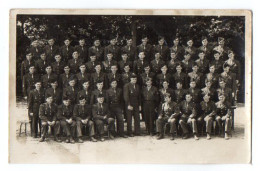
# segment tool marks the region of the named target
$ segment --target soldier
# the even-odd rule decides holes
[[[171,52],[175,52],[176,56],[176,59],[180,61],[183,60],[183,55],[184,51],[183,47],[179,45],[179,37],[175,37],[173,40],[173,45],[170,49]]]
[[[157,105],[159,101],[159,95],[156,87],[152,86],[152,79],[150,78],[145,79],[146,87],[143,88],[141,93],[143,105],[144,118],[145,122],[146,129],[148,133],[148,135],[153,136],[155,133],[154,126],[156,118],[155,111],[157,107]]]
[[[32,136],[35,138],[37,138],[38,130],[38,124],[40,128],[41,127],[41,123],[39,119],[39,109],[41,104],[44,103],[44,92],[42,88],[41,87],[41,83],[38,79],[35,84],[35,89],[31,91],[30,92],[28,100],[28,106],[29,120],[32,132]]]
[[[177,59],[177,55],[175,51],[171,50],[170,55],[171,59],[169,60],[167,65],[168,69],[168,71],[171,75],[172,74],[176,73],[176,67],[178,63],[179,63],[181,62]]]
[[[62,58],[60,54],[56,54],[55,57],[55,63],[54,61],[51,65],[53,70],[53,74],[54,73],[58,76],[63,73],[65,64],[62,60],[61,62],[61,58]]]
[[[90,47],[88,51],[89,53],[89,57],[94,56],[96,57],[96,61],[99,62],[103,61],[104,59],[104,49],[105,48],[101,47],[100,39],[97,37],[95,37],[94,40],[94,46]]]
[[[80,37],[79,40],[79,45],[75,46],[73,54],[75,53],[75,50],[78,54],[78,59],[80,59],[80,61],[84,63],[88,61],[88,49],[85,43],[85,39],[82,37]]]
[[[149,61],[151,61],[152,57],[153,46],[149,44],[148,43],[148,37],[145,35],[143,35],[142,37],[142,41],[141,39],[142,43],[138,46],[137,47],[137,52],[139,55],[140,57],[140,53],[143,52],[145,57],[147,58],[144,60]]]
[[[228,53],[228,57],[229,59],[225,61],[225,65],[226,64],[228,65],[230,69],[229,68],[230,72],[231,72],[235,74],[236,74],[236,84],[239,84],[239,82],[241,75],[241,71],[240,62],[234,58],[235,56],[234,52],[231,50],[229,50]]]
[[[197,88],[201,88],[202,86],[203,74],[199,72],[198,71],[199,68],[198,67],[197,63],[194,63],[192,66],[192,72],[188,73],[188,82],[195,81],[196,83]]]
[[[95,73],[92,73],[91,76],[91,88],[94,90],[97,88],[96,85],[98,81],[102,81],[104,85],[104,88],[108,87],[107,84],[107,75],[106,77],[105,73],[101,72],[101,65],[99,64],[98,63],[95,67]]]
[[[190,38],[188,38],[187,41],[187,45],[184,49],[185,52],[184,53],[188,54],[186,53],[190,54],[190,57],[193,62],[194,60],[195,55],[197,51],[197,50],[193,45],[193,40]],[[185,58],[185,55],[184,56]]]
[[[88,80],[84,80],[83,85],[82,83],[83,88],[82,90],[78,92],[77,97],[77,104],[79,103],[79,99],[82,97],[84,97],[85,101],[86,106],[87,105],[90,105],[91,106],[90,102],[91,100],[91,95],[92,93],[90,89],[90,81]]]
[[[139,111],[141,111],[141,98],[140,94],[141,94],[139,86],[137,84],[137,76],[134,74],[132,74],[129,83],[125,84],[123,92],[124,99],[126,107],[127,119],[127,131],[129,136],[131,137],[135,136],[132,133],[132,117],[134,117],[134,127],[135,135],[139,136],[140,134],[140,118]]]
[[[187,129],[188,124],[191,125],[192,130],[194,137],[195,141],[196,140],[200,139],[197,136],[197,131],[196,114],[197,116],[196,109],[196,104],[191,101],[192,97],[191,94],[187,93],[185,97],[185,100],[180,103],[179,108],[180,106],[181,116],[179,122],[180,125],[183,132],[183,139],[187,139],[188,137],[188,127]]]
[[[95,66],[98,64],[100,64],[100,61],[97,61],[96,58],[95,53],[91,51],[90,50],[89,55],[90,61],[85,64],[86,67],[86,71],[91,74],[92,73],[96,72],[95,71]]]
[[[79,99],[79,104],[77,104],[74,106],[73,115],[74,120],[76,120],[77,130],[76,128],[77,132],[78,142],[81,143],[83,143],[82,136],[82,129],[83,125],[87,126],[89,131],[90,140],[93,142],[97,142],[97,141],[94,137],[95,133],[94,132],[94,124],[92,120],[91,121],[92,114],[91,105],[86,104],[86,101],[83,95]]]
[[[59,84],[63,91],[65,91],[63,90],[69,86],[69,80],[73,78],[74,78],[74,74],[70,73],[70,69],[69,65],[65,65],[64,68],[64,73],[60,75],[59,80]]]
[[[203,98],[206,94],[211,97],[210,98],[210,99],[215,102],[217,99],[216,91],[212,86],[212,82],[207,80],[206,78],[205,83],[206,86],[205,87],[201,89],[201,94]]]
[[[73,74],[75,74],[79,72],[79,67],[83,62],[84,61],[80,58],[79,57],[79,53],[76,51],[74,51],[72,57],[73,55],[73,59],[69,60],[68,64],[70,68],[70,72]]]
[[[124,66],[124,70],[122,74],[121,73],[122,84],[123,86],[128,83],[130,82],[130,77],[132,74],[132,72],[130,72],[130,68],[129,64],[125,64]]]
[[[111,53],[115,61],[119,61],[120,59],[120,48],[116,45],[117,41],[117,37],[113,35],[111,35],[109,39],[110,41],[110,45],[106,46],[105,49],[104,58],[106,59],[109,53]]]
[[[205,52],[201,50],[202,51],[199,51],[198,55],[199,57],[200,58],[195,61],[198,66],[199,70],[200,73],[205,74],[208,72],[209,65],[209,61],[205,58]]]
[[[210,72],[206,74],[206,78],[205,78],[206,80],[211,82],[212,84],[212,86],[215,90],[218,86],[219,75],[215,72],[215,66],[214,64],[210,64],[209,66],[209,70]]]
[[[76,82],[74,78],[70,78],[69,82],[69,86],[64,89],[63,94],[63,98],[67,98],[67,96],[70,100],[71,105],[72,105],[76,104],[76,100],[78,91],[77,87],[75,86]]]
[[[184,55],[184,60],[182,60],[183,71],[186,75],[187,74],[192,71],[192,65],[193,63],[191,59],[191,54],[189,52],[185,52]]]
[[[126,46],[122,47],[121,50],[121,55],[123,55],[122,51],[123,52],[126,53],[128,57],[129,61],[133,62],[136,58],[136,50],[137,50],[135,46],[132,45],[133,42],[132,37],[133,36],[126,36],[126,42],[127,42]]]
[[[55,62],[54,61],[54,55],[59,54],[59,47],[56,45],[54,45],[55,41],[54,38],[49,38],[48,43],[49,44],[44,47],[44,50],[46,54],[46,58],[49,63]]]
[[[156,50],[154,54],[155,58],[155,59],[151,61],[151,71],[155,73],[155,74],[159,74],[162,66],[166,65],[165,64],[164,60],[161,59],[161,55],[160,55],[159,51]]]
[[[110,83],[111,87],[106,91],[106,100],[109,107],[109,111],[111,112],[111,116],[112,118],[116,118],[117,122],[117,130],[120,137],[122,137],[127,138],[127,137],[124,132],[124,127],[123,112],[122,114],[123,109],[122,106],[124,106],[123,103],[123,93],[121,88],[117,88],[118,83],[116,79],[112,79]]]
[[[232,90],[230,88],[226,87],[226,82],[223,80],[219,80],[219,88],[217,90],[217,97],[221,96],[219,95],[224,95],[226,100],[226,101],[230,102],[234,101],[233,100]]]
[[[155,53],[159,53],[161,57],[162,60],[166,62],[167,61],[169,60],[170,52],[168,46],[164,45],[165,41],[165,38],[163,36],[159,36],[158,39],[158,45],[156,45],[153,49],[153,50]]]
[[[211,67],[213,64],[215,67],[215,73],[220,74],[223,70],[223,62],[224,61],[220,60],[220,53],[216,51],[213,51],[214,56],[214,60],[210,63]]]
[[[236,81],[236,74],[233,73],[229,71],[230,68],[228,64],[224,64],[223,66],[223,70],[224,70],[219,76],[219,80],[224,80],[226,84],[226,86],[232,90],[232,95],[234,98],[234,93],[235,93],[237,88]]]
[[[32,56],[32,60],[36,61],[37,60],[40,58],[40,54],[42,51],[41,46],[40,48],[38,40],[36,40],[31,43],[31,47],[29,49],[30,53],[31,51]]]
[[[26,58],[21,64],[21,79],[23,79],[24,75],[26,75],[29,71],[29,67],[32,65],[34,65],[34,61],[32,59],[32,54],[31,52],[27,52],[26,54]]]
[[[231,112],[230,110],[231,104],[226,100],[224,95],[220,95],[219,98],[219,100],[216,104],[215,102],[216,108],[216,114],[215,119],[217,122],[221,133],[222,131],[222,124],[224,121],[225,131],[225,138],[227,141],[230,137],[229,136],[231,129]]]
[[[182,82],[177,82],[176,86],[176,90],[174,90],[174,101],[178,104],[179,104],[183,101],[185,96],[187,92],[184,88],[183,90],[183,87]]]
[[[96,89],[92,91],[90,104],[92,105],[97,103],[97,98],[101,93],[104,97],[106,95],[106,91],[103,89],[104,85],[104,82],[101,80],[97,80],[96,85],[97,89]]]
[[[81,63],[83,64],[80,64],[79,68],[80,72],[76,74],[77,82],[78,90],[82,90],[83,86],[82,88],[82,85],[85,80],[90,80],[90,74],[86,72],[86,68],[85,64]]]
[[[220,54],[220,58],[223,62],[224,61],[228,59],[227,54],[227,53],[229,49],[229,48],[225,46],[225,39],[222,37],[218,37],[218,45],[213,48],[213,50],[219,52]]]
[[[199,112],[200,110],[199,115],[197,120],[198,122],[198,126],[200,127],[204,124],[201,122],[205,121],[206,125],[207,140],[210,140],[211,138],[210,136],[212,127],[213,119],[213,118],[215,115],[215,103],[209,99],[211,98],[208,93],[203,96],[203,100],[205,100],[200,103]]]
[[[107,56],[105,57],[105,61],[102,62],[104,72],[106,73],[110,73],[111,71],[111,66],[113,65],[117,65],[117,63],[114,59],[113,61],[113,53],[109,51],[105,53],[107,53]]]
[[[156,84],[158,88],[161,88],[162,86],[162,82],[165,80],[167,80],[171,86],[172,82],[172,76],[168,73],[167,72],[168,69],[166,64],[164,64],[161,68],[161,73],[159,74],[157,74],[156,79],[157,83]]]
[[[29,73],[26,74],[23,78],[23,94],[25,99],[27,99],[27,98],[29,95],[30,91],[34,89],[35,87],[36,82],[39,81],[40,81],[40,79],[39,75],[35,74],[35,66],[31,65],[29,67]]]
[[[143,73],[139,76],[140,78],[139,77],[140,81],[139,84],[142,88],[146,87],[146,80],[147,78],[151,78],[154,79],[155,75],[155,74],[156,73],[150,72],[150,65],[149,64],[145,64],[144,69],[144,73]]]
[[[46,135],[48,132],[48,126],[53,127],[54,129],[54,141],[59,142],[61,142],[60,138],[59,140],[60,127],[60,123],[57,119],[57,105],[53,103],[53,100],[51,95],[46,97],[46,103],[44,103],[40,105],[39,113],[39,117],[41,120],[42,128],[42,135],[39,141],[39,142],[43,142],[45,139]]]
[[[184,87],[182,88],[189,88],[185,86],[187,85],[187,78],[186,74],[182,72],[182,67],[180,63],[178,64],[177,64],[176,68],[176,72],[173,76],[173,82],[174,82],[173,86],[175,89],[177,82],[181,82]]]
[[[41,52],[43,53],[40,53],[40,59],[38,59],[35,63],[36,70],[39,75],[42,76],[46,73],[46,70],[45,70],[48,65],[51,64],[47,61],[46,57],[46,53],[45,52]]]
[[[41,77],[41,81],[43,86],[43,89],[46,90],[51,87],[51,80],[56,80],[57,82],[58,78],[57,75],[53,73],[52,74],[52,69],[51,65],[47,65],[46,69],[44,70],[46,70],[46,74]]]
[[[112,80],[114,80],[114,78],[117,82],[118,87],[121,87],[122,83],[121,82],[121,75],[117,73],[118,69],[117,65],[116,64],[112,64],[114,65],[111,65],[111,72],[107,74],[107,80],[109,85],[111,85]]]
[[[139,74],[143,73],[144,69],[144,67],[148,62],[143,59],[146,57],[144,52],[140,52],[139,55],[139,59],[135,60],[133,64],[133,72],[138,75],[141,75]]]
[[[128,56],[127,51],[122,50],[121,52],[122,60],[121,59],[118,63],[119,68],[119,72],[122,73],[124,72],[124,67],[126,64],[130,66],[130,70],[133,66],[133,61],[130,61]]]
[[[58,84],[57,80],[54,79],[50,81],[51,87],[46,90],[45,93],[45,97],[50,96],[54,97],[53,98],[53,103],[57,104],[55,105],[60,105],[62,102],[62,91],[58,88]]]
[[[164,103],[165,97],[165,96],[167,93],[171,95],[169,96],[173,97],[174,93],[174,90],[170,88],[169,87],[169,82],[166,80],[165,79],[162,83],[162,87],[163,88],[159,89],[160,103]]]
[[[60,51],[63,61],[67,63],[71,58],[72,56],[73,51],[74,53],[74,47],[73,47],[70,45],[71,41],[68,37],[64,39],[64,44],[60,49]]]
[[[76,123],[73,119],[73,106],[71,105],[68,97],[65,97],[63,100],[63,104],[59,105],[58,108],[58,113],[57,118],[59,119],[60,123],[60,124],[62,128],[66,134],[66,138],[65,142],[74,144],[75,142],[74,137],[75,139],[76,127]]]
[[[210,52],[212,51],[212,47],[209,46],[207,37],[203,36],[201,40],[202,45],[197,49],[201,52],[204,52],[205,56],[205,57],[209,58]]]
[[[191,88],[187,89],[187,93],[191,95],[192,97],[191,101],[196,104],[198,104],[201,99],[200,94],[200,88],[199,90],[196,86],[196,82],[195,81],[191,81],[190,83],[190,87]]]
[[[100,140],[102,141],[106,140],[103,138],[104,130],[104,124],[106,124],[108,125],[109,137],[110,139],[114,139],[113,132],[114,134],[115,129],[114,120],[111,116],[108,105],[105,103],[104,102],[104,98],[103,94],[99,94],[97,98],[98,103],[94,104],[92,108],[92,112],[94,121],[97,127],[97,130],[100,136]]]
[[[159,140],[164,138],[164,127],[166,123],[169,123],[170,127],[171,140],[174,140],[174,134],[177,130],[176,127],[176,123],[180,114],[180,111],[178,106],[176,102],[171,101],[171,95],[168,93],[166,93],[164,97],[165,100],[159,106],[159,112],[158,110],[159,115],[158,119],[156,121],[156,127],[159,134],[157,139]]]

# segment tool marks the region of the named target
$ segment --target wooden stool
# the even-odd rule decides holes
[[[22,133],[22,127],[24,124],[24,132],[26,136],[27,134],[27,125],[30,125],[30,122],[28,121],[20,121],[19,134],[20,137]]]

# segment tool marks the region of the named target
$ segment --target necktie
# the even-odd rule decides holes
[[[84,53],[84,47],[82,45],[82,50]]]
[[[45,63],[47,62],[43,61],[44,65],[45,65]]]
[[[133,86],[135,90],[135,83]]]
[[[68,77],[68,75],[66,74],[67,79]]]
[[[75,63],[76,65],[77,61],[75,58]]]
[[[146,49],[145,44],[143,48],[145,50]]]
[[[33,73],[32,75],[32,80],[33,78]]]
[[[28,62],[30,66],[30,61],[28,61]]]
[[[130,50],[130,45],[128,48],[129,52]]]
[[[95,64],[93,61],[92,63],[93,67]]]
[[[50,76],[48,73],[48,80]]]
[[[72,87],[72,91],[74,92],[74,87]]]
[[[51,52],[52,50],[52,45],[51,47]]]
[[[82,72],[82,78],[84,78],[84,74]]]
[[[54,90],[54,95],[55,93],[55,88]]]
[[[36,52],[38,52],[38,49],[36,47]]]
[[[114,92],[116,95],[116,89],[114,87]]]
[[[99,50],[97,46],[96,50],[98,53]]]
[[[115,74],[113,74],[114,80],[115,78]]]
[[[69,46],[66,47],[67,51],[69,50],[68,47]]]

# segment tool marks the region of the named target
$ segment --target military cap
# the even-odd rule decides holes
[[[226,40],[222,37],[218,37],[218,42]]]
[[[103,83],[103,80],[99,79],[95,82],[98,83],[96,84]]]
[[[147,38],[148,40],[148,36],[144,34],[142,35],[142,39],[143,39]]]
[[[226,83],[225,80],[220,78],[219,81],[219,83]]]
[[[144,69],[145,68],[149,67],[150,69],[150,67],[149,63],[145,63],[144,65]]]
[[[164,96],[164,98],[169,97],[167,98],[171,98],[171,94],[169,93],[165,93]]]
[[[132,39],[132,35],[128,35],[124,38],[126,38],[126,40],[128,40]]]
[[[117,82],[117,81],[114,77],[111,81],[111,83],[115,81]]]
[[[145,79],[145,82],[152,81],[152,78],[148,77]]]
[[[65,101],[70,100],[68,96],[65,96],[63,99],[63,101]]]
[[[68,40],[71,41],[71,40],[68,36],[64,38],[64,41]]]
[[[52,84],[57,83],[57,80],[55,79],[51,79],[50,82]]]
[[[121,52],[121,56],[124,55],[128,55],[128,52],[126,50],[122,50]]]
[[[50,94],[46,94],[46,98],[45,96],[46,99],[52,97],[54,97]]]
[[[80,96],[79,98],[80,102],[81,100],[85,100],[85,97],[84,96]]]
[[[89,51],[89,56],[91,57],[92,56],[96,56],[96,55],[93,51]]]
[[[64,68],[68,67],[69,68],[71,67],[67,64],[66,65],[65,63]]]
[[[101,40],[100,39],[100,37],[99,36],[95,36],[93,39],[93,41]]]
[[[104,95],[102,94],[100,94],[96,97],[99,98],[104,98]]]
[[[137,76],[134,72],[133,74],[131,74],[130,78],[137,78]]]
[[[90,80],[88,79],[83,79],[82,82],[83,80],[82,84],[87,83],[85,82],[90,82]]]
[[[109,40],[112,40],[117,38],[117,36],[112,34],[109,36]]]
[[[233,54],[235,53],[231,50],[228,50],[228,56],[230,53],[234,53]]]
[[[223,68],[230,67],[227,63],[226,61],[223,65]]]
[[[85,40],[85,37],[81,36],[80,35],[79,40]]]
[[[45,68],[46,70],[47,67],[51,67],[52,68],[51,64],[47,64]]]
[[[158,41],[163,40],[161,39],[166,39],[162,36],[158,36]]]
[[[31,65],[30,63],[29,68],[34,67],[36,66],[32,64]]]
[[[69,79],[69,82],[74,81],[76,80],[72,77]]]
[[[202,36],[201,41],[202,39],[202,41],[206,39],[206,40],[209,39],[205,36]]]

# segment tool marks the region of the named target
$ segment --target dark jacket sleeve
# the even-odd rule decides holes
[[[74,107],[73,114],[73,118],[77,121],[81,121],[82,119],[82,118],[78,116],[78,105],[75,105]]]
[[[28,109],[29,113],[32,113],[33,111],[33,103],[34,99],[33,95],[33,91],[30,91],[28,101]]]
[[[129,98],[128,84],[126,84],[123,89],[123,93],[124,99],[126,105],[130,105]]]
[[[54,105],[54,114],[52,119],[53,121],[57,121],[58,108],[57,105]]]
[[[45,115],[45,105],[43,104],[41,104],[39,110],[39,117],[41,120],[46,122],[47,121],[47,117]]]
[[[66,119],[67,118],[63,116],[63,111],[62,106],[59,106],[58,108],[57,117],[60,121],[61,120],[65,121]]]

